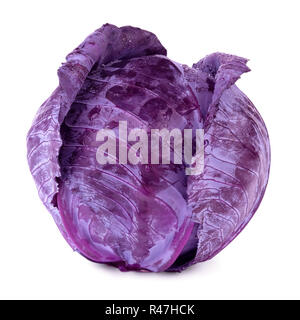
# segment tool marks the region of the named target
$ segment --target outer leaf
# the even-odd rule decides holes
[[[118,28],[112,25],[106,24],[85,39],[83,43],[67,56],[67,61],[58,71],[60,85],[39,109],[27,136],[28,162],[31,171],[37,186],[40,198],[51,213],[54,219],[63,235],[72,247],[76,250],[76,247],[66,232],[61,220],[59,212],[57,208],[56,198],[58,190],[57,178],[60,177],[60,168],[58,162],[58,156],[62,141],[60,135],[60,128],[65,116],[84,82],[86,77],[95,63],[99,63],[113,61],[114,59],[136,57],[151,54],[166,54],[166,50],[152,33],[137,28],[129,27]]]
[[[217,53],[200,60],[194,67],[208,73],[215,81],[214,91],[205,122],[204,126],[205,132],[205,162],[203,175],[189,177],[187,193],[189,205],[192,209],[195,228],[196,239],[190,247],[190,252],[194,251],[195,257],[193,261],[186,259],[181,266],[174,266],[173,270],[180,270],[193,263],[204,261],[213,257],[234,239],[249,221],[257,209],[264,194],[268,179],[270,164],[270,148],[268,134],[264,122],[256,109],[249,99],[233,84],[243,72],[250,71],[245,65],[247,60],[234,56]],[[197,251],[195,247],[197,242]]]

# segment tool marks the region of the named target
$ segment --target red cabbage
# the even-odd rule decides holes
[[[27,137],[29,167],[37,186],[40,198],[52,215],[59,229],[71,247],[90,260],[116,266],[121,270],[180,271],[191,265],[211,258],[233,240],[249,221],[257,209],[264,194],[268,179],[270,163],[270,148],[268,134],[263,120],[252,103],[234,84],[242,73],[250,71],[246,64],[247,60],[236,56],[220,53],[211,54],[190,67],[175,62],[166,57],[166,51],[154,34],[134,27],[118,27],[106,24],[89,36],[72,52],[67,56],[66,61],[58,70],[59,86],[39,109]],[[105,127],[115,131],[119,121],[127,121],[129,128],[160,129],[204,129],[204,172],[198,175],[185,175],[186,164],[136,164],[99,164],[95,156],[99,143],[96,138],[97,132]]]

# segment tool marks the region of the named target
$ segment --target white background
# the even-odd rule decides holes
[[[115,1],[28,1],[11,1],[1,1],[0,7],[1,121],[0,191],[1,196],[0,231],[0,298],[53,299],[222,299],[255,299],[300,298],[300,212],[299,137],[300,121],[299,34],[300,26],[298,1],[164,1]],[[155,33],[168,50],[168,56],[173,60],[191,65],[207,54],[218,51],[239,55],[250,59],[249,65],[252,70],[238,81],[238,85],[250,98],[258,108],[266,123],[270,134],[272,153],[271,175],[265,197],[255,216],[243,232],[225,249],[212,260],[195,266],[180,274],[174,273],[149,274],[132,272],[122,273],[116,269],[92,263],[72,251],[60,234],[53,220],[39,199],[27,165],[25,137],[37,109],[57,85],[56,71],[66,54],[73,50],[86,36],[106,22],[118,25],[131,25],[141,27]]]

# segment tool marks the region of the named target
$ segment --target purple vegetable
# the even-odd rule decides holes
[[[121,270],[180,271],[192,264],[210,259],[231,242],[245,226],[258,208],[267,184],[270,164],[270,148],[267,130],[261,117],[252,103],[234,84],[241,74],[249,71],[245,59],[221,53],[211,54],[190,67],[176,63],[166,57],[166,51],[154,34],[137,28],[129,27],[118,28],[112,25],[106,24],[92,34],[77,48],[67,56],[67,61],[58,69],[59,86],[39,109],[27,138],[29,166],[37,186],[40,198],[52,215],[62,234],[73,249],[92,261],[114,265]],[[204,129],[205,146],[204,161],[204,172],[199,175],[185,175],[185,164],[179,164],[98,164],[95,156],[99,143],[96,138],[97,132],[104,128],[115,130],[119,121],[127,121],[129,128],[158,129]]]

